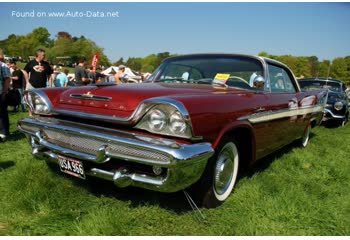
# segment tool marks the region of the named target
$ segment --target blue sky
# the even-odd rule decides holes
[[[105,53],[113,62],[123,56],[125,60],[129,57],[144,57],[150,54],[167,51],[179,54],[212,52],[257,54],[263,50],[275,55],[291,54],[297,56],[317,56],[319,60],[350,56],[350,3],[239,3],[235,2],[227,3],[187,3],[183,2],[173,3],[124,3],[120,2],[110,3],[71,3],[67,2],[55,3],[35,2],[37,3],[0,3],[0,20],[1,24],[0,39],[4,39],[12,33],[19,35],[27,34],[37,27],[46,27],[54,38],[58,31],[65,31],[74,36],[84,36],[92,40],[105,49]],[[112,18],[72,17],[56,18],[42,17],[24,18],[12,16],[12,11],[24,12],[33,10],[36,12],[76,12],[97,11],[105,13],[117,11],[119,16]]]

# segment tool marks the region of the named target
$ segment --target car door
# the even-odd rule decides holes
[[[273,152],[281,147],[290,143],[299,137],[300,127],[301,127],[298,121],[298,108],[301,98],[293,76],[290,70],[282,65],[277,65],[270,63],[267,65],[268,77],[267,81],[271,91],[268,93],[269,103],[269,110],[270,138],[273,138],[270,148]]]

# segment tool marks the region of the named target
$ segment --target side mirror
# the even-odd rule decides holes
[[[265,84],[265,80],[263,76],[259,75],[255,77],[253,81],[253,85],[256,89],[263,90],[264,90]]]

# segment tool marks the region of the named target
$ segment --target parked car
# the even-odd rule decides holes
[[[349,116],[349,99],[346,93],[346,87],[344,83],[340,80],[335,79],[319,78],[309,78],[305,79],[300,79],[299,83],[302,89],[306,90],[317,89],[329,89],[328,100],[324,111],[324,115],[323,122],[334,125],[344,126],[348,122]]]
[[[60,88],[38,89],[30,91],[24,96],[33,116],[19,120],[19,130],[26,134],[29,138],[33,153],[36,157],[57,163],[63,172],[85,180],[86,175],[112,181],[118,187],[134,186],[161,192],[174,192],[189,188],[194,199],[204,207],[216,207],[226,200],[234,188],[239,171],[251,166],[254,162],[296,140],[303,146],[308,145],[310,129],[319,124],[322,118],[327,91],[316,91],[302,92],[290,69],[280,62],[258,56],[228,54],[196,54],[169,58],[164,61],[148,79],[148,83],[113,85],[104,84],[73,88]]]

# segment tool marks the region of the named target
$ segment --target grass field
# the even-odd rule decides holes
[[[25,113],[10,113],[12,135],[7,142],[0,144],[0,235],[350,235],[350,126],[332,129],[321,127],[313,129],[310,143],[306,149],[291,146],[265,160],[265,164],[260,164],[237,184],[235,191],[221,207],[214,209],[200,209],[205,219],[198,218],[198,213],[191,210],[182,192],[171,194],[163,194],[134,188],[116,189],[112,185],[102,186],[101,182],[86,182],[73,179],[49,170],[45,162],[35,160],[31,155],[31,150],[24,136],[16,128],[17,120],[28,115]]]

